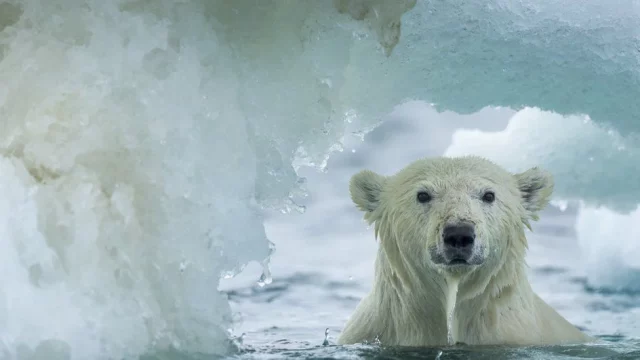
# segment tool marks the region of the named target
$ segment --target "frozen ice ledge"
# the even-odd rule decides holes
[[[639,2],[583,1],[578,7],[569,1],[297,1],[5,0],[0,2],[0,291],[0,356],[12,358],[132,358],[141,354],[168,351],[220,354],[235,350],[227,329],[232,324],[228,303],[216,290],[220,276],[236,273],[249,261],[265,261],[273,248],[264,232],[261,208],[298,209],[290,197],[305,188],[295,171],[298,166],[325,167],[328,154],[337,150],[348,131],[372,129],[392,107],[408,99],[422,99],[440,108],[468,114],[487,106],[534,107],[560,115],[588,116],[596,130],[607,128],[628,146],[613,158],[637,157],[636,131],[639,125]],[[579,179],[584,186],[573,187],[574,176],[559,176],[560,198],[589,196],[592,201],[638,203],[637,170],[622,169],[619,163],[602,161],[603,171],[629,195],[615,198],[599,187],[601,172],[588,172]],[[556,142],[557,154],[572,157],[572,149]],[[566,161],[568,167],[585,163]],[[528,140],[535,143],[546,134]],[[539,157],[543,166],[550,158]]]

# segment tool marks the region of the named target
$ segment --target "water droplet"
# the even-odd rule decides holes
[[[331,79],[327,78],[323,79],[321,81],[322,84],[328,86],[326,87],[331,88],[333,87]]]
[[[355,131],[351,133],[353,135],[359,139],[359,140],[364,141],[365,135],[366,137],[366,132],[364,131]]]
[[[330,345],[329,344],[328,340],[329,328],[326,328],[325,331],[325,335],[324,340],[322,344],[324,346]]]
[[[441,355],[444,353],[441,351],[439,351],[435,359],[435,360],[439,360],[441,359]]]
[[[232,342],[238,347],[242,347],[245,335],[246,335],[246,333],[242,333],[240,336],[234,337],[231,338]]]
[[[188,261],[186,260],[184,260],[180,262],[179,268],[180,272],[184,272],[184,271],[186,268],[188,264]]]
[[[276,247],[274,243],[269,240],[266,241],[268,241],[268,245],[269,251],[268,257],[271,257],[275,251]]]
[[[284,200],[280,209],[281,214],[289,214],[293,210],[297,211],[298,213],[303,214],[306,212],[306,206],[297,204],[291,198]]]
[[[262,263],[263,271],[257,283],[260,287],[264,287],[266,285],[271,284],[272,280],[269,263],[268,259]]]
[[[346,123],[352,123],[356,118],[357,120],[357,113],[352,109],[347,111],[346,111],[344,115]]]
[[[375,339],[374,337],[374,341],[373,343],[377,345],[381,345],[381,341],[380,340],[379,335],[376,335]]]
[[[270,284],[272,281],[271,277],[265,273],[263,273],[257,283],[260,287],[264,287],[266,285]]]
[[[349,276],[348,278],[351,282],[353,280],[353,276]]]

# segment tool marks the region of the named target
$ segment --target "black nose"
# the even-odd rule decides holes
[[[475,233],[474,226],[470,224],[465,223],[461,224],[453,225],[448,225],[444,228],[443,233],[443,239],[445,246],[460,249],[469,247],[473,245],[475,238]]]

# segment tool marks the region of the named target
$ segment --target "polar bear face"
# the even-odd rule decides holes
[[[529,219],[536,220],[538,211],[547,205],[553,189],[553,178],[545,171],[535,168],[514,175],[485,159],[477,157],[423,159],[416,161],[392,176],[387,177],[365,170],[353,176],[350,183],[351,197],[358,208],[365,212],[365,219],[376,224],[376,233],[390,261],[421,270],[433,269],[451,274],[463,274],[484,267],[495,269],[503,265],[509,256],[523,256],[527,245],[523,226],[529,227]]]

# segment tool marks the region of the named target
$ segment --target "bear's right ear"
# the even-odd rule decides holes
[[[369,170],[363,170],[352,177],[350,181],[349,188],[352,200],[360,210],[367,212],[372,212],[376,210],[380,203],[380,197],[387,178]]]
[[[553,176],[548,172],[540,168],[534,167],[521,173],[515,174],[515,176],[521,196],[525,210],[530,218],[534,220],[538,220],[538,216],[537,213],[547,206],[551,197],[554,186]]]

